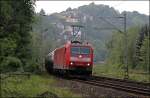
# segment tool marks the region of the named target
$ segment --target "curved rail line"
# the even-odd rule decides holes
[[[130,81],[126,80],[118,79],[103,77],[95,76],[93,76],[87,79],[83,79],[79,78],[81,79],[78,78],[72,79],[76,81],[85,83],[96,86],[111,88],[124,91],[132,93],[146,95],[146,96],[150,96],[150,83],[145,83]]]

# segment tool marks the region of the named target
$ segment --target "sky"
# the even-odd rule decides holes
[[[45,10],[46,14],[51,14],[56,12],[60,13],[59,12],[65,11],[68,7],[74,8],[78,8],[78,7],[83,5],[87,5],[93,2],[96,4],[101,4],[110,5],[108,6],[113,7],[120,12],[125,11],[138,11],[139,13],[149,15],[149,1],[36,1],[35,11],[38,12],[43,8]]]

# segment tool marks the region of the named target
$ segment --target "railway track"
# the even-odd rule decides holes
[[[92,85],[97,86],[111,88],[119,90],[124,91],[131,93],[139,94],[143,95],[150,96],[150,83],[145,83],[137,82],[126,80],[118,79],[103,77],[95,76],[93,76],[87,79],[76,78],[72,80],[74,80],[80,82],[81,82]]]
[[[150,83],[137,82],[135,81],[123,79],[119,79],[106,77],[98,76],[92,76],[91,79],[101,81],[105,81],[105,82],[109,81],[113,82],[112,81],[115,83],[123,84],[126,85],[130,85],[141,88],[141,87],[144,88],[150,89]]]

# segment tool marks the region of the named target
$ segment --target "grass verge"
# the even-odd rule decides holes
[[[1,98],[6,97],[13,97],[18,98],[16,97],[22,98],[37,97],[44,98],[42,97],[47,98],[79,98],[80,96],[71,92],[69,88],[64,88],[56,87],[55,84],[56,83],[58,82],[51,76],[47,75],[41,75],[43,76],[37,75],[32,75],[30,76],[32,77],[28,78],[24,76],[17,76],[9,77],[5,79],[4,78],[1,82]]]
[[[116,78],[122,78],[123,80],[124,76],[124,70],[120,68],[116,67],[118,66],[112,65],[113,66],[105,65],[94,65],[93,70],[93,74],[96,75],[109,77]],[[145,82],[150,82],[149,78],[150,80],[150,78],[149,74],[143,74],[144,72],[145,71],[129,69],[129,79],[134,81]]]

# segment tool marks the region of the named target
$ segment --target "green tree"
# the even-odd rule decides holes
[[[143,44],[140,50],[141,55],[141,59],[143,60],[141,60],[139,65],[144,69],[147,70],[149,69],[149,62],[150,58],[149,60],[150,56],[150,50],[149,45],[150,47],[149,41],[150,43],[150,38],[148,36],[144,39]]]
[[[13,61],[19,62],[20,66],[22,62],[24,69],[30,60],[31,53],[30,46],[30,41],[31,37],[30,32],[32,30],[31,25],[33,22],[34,8],[33,6],[35,1],[33,0],[19,0],[21,1],[13,0],[1,0],[0,3],[1,10],[0,11],[0,65],[2,66],[7,64],[8,60]],[[8,63],[9,66],[14,66],[10,64],[12,63]],[[6,59],[8,58],[14,58],[12,59]],[[6,69],[2,69],[0,70],[4,70]],[[10,70],[11,72],[11,69]]]
[[[147,25],[146,25],[142,27],[133,27],[129,29],[128,28],[127,35],[127,50],[125,50],[124,39],[125,36],[122,34],[118,32],[113,33],[112,39],[106,44],[107,47],[109,51],[108,56],[107,62],[110,66],[111,65],[113,64],[117,66],[123,67],[124,63],[124,53],[127,52],[127,58],[128,66],[133,69],[136,68],[140,68],[146,70],[148,68],[149,60],[149,35],[149,29]]]

